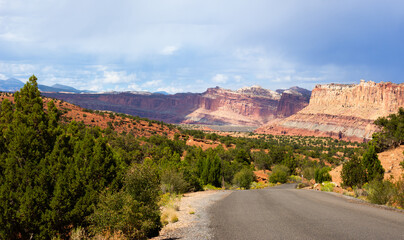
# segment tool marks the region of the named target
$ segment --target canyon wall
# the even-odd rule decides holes
[[[154,94],[113,93],[91,94],[43,93],[43,95],[63,100],[80,106],[86,108],[98,110],[108,110],[173,123],[205,124],[226,125],[259,126],[279,117],[285,117],[297,112],[307,105],[309,98],[303,96],[299,91],[291,89],[285,91],[287,94],[280,93],[259,87],[260,86],[253,86],[240,89],[235,91],[219,88],[209,88],[205,93],[181,93],[172,95]],[[308,90],[302,91],[307,95]]]
[[[365,141],[370,139],[372,135],[377,129],[373,122],[379,117],[398,112],[399,107],[404,107],[404,84],[383,83],[367,82],[361,80],[360,84],[337,84],[317,85],[312,92],[309,105],[295,114],[287,118],[266,125],[256,130],[257,133],[281,134],[309,136],[328,136],[348,140]]]

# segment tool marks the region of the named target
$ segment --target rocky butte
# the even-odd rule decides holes
[[[318,85],[313,89],[310,100],[309,105],[298,112],[284,119],[272,122],[256,130],[257,133],[278,134],[310,136],[328,136],[347,140],[364,141],[371,139],[372,135],[377,129],[373,122],[379,117],[386,116],[397,112],[400,107],[404,107],[404,84],[394,84],[390,82],[384,82],[376,83],[372,81],[367,81],[361,80],[359,84],[336,84]]]
[[[286,90],[273,91],[257,86],[243,88],[234,91],[217,87],[208,89],[203,93],[181,93],[170,95],[131,92],[92,94],[86,93],[82,94],[64,93],[42,93],[46,96],[63,100],[80,106],[86,108],[97,110],[107,110],[145,117],[170,123],[178,123],[201,124],[224,125],[260,126],[275,119],[287,117],[297,112],[308,105],[311,91],[296,87]]]

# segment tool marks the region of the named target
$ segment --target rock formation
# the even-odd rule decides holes
[[[298,135],[328,136],[345,139],[361,141],[370,139],[373,132],[377,130],[373,123],[378,117],[385,116],[397,112],[399,107],[404,107],[404,84],[383,83],[385,82],[376,83],[371,81],[367,82],[361,80],[360,84],[337,84],[317,85],[312,92],[309,105],[297,113],[287,118],[271,123],[256,130],[259,133]]]
[[[42,93],[46,96],[61,99],[85,108],[100,110],[107,110],[129,114],[163,121],[171,123],[180,123],[226,125],[259,126],[279,117],[285,117],[297,112],[307,105],[309,99],[306,94],[311,92],[305,89],[303,95],[300,88],[285,90],[283,94],[262,88],[258,86],[253,86],[240,89],[235,91],[219,88],[209,88],[205,93],[179,93],[174,95],[130,93],[126,92],[122,93],[82,94]]]

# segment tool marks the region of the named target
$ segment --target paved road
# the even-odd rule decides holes
[[[217,202],[209,209],[210,227],[215,239],[230,239],[234,240],[241,239],[360,239],[404,239],[404,213],[367,205],[345,197],[323,192],[294,189],[294,185],[283,185],[278,187],[259,190],[235,191],[225,198]]]

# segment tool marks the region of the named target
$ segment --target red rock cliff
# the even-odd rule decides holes
[[[256,130],[256,131],[262,133],[325,136],[329,136],[354,140],[362,140],[370,139],[373,132],[377,130],[373,122],[377,117],[385,116],[397,112],[399,107],[404,107],[404,84],[383,83],[367,82],[361,80],[360,84],[350,84],[352,85],[339,84],[317,85],[312,92],[309,105],[297,113],[276,123],[269,124]]]
[[[102,110],[108,110],[160,120],[172,123],[195,123],[225,125],[236,125],[259,126],[280,116],[294,113],[300,110],[307,104],[308,100],[300,97],[293,98],[293,93],[287,98],[292,100],[285,100],[280,104],[282,94],[256,86],[254,86],[233,91],[220,88],[209,88],[205,93],[183,93],[172,95],[119,93],[117,94],[75,94],[45,93],[46,96],[57,98],[79,105],[86,108]],[[287,114],[279,114],[278,108],[282,108],[281,112]],[[288,106],[282,106],[284,102]],[[304,100],[306,103],[299,102]]]

